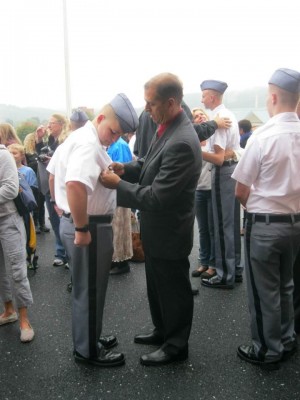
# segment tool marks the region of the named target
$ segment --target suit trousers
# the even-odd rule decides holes
[[[148,297],[151,315],[155,333],[162,337],[164,341],[163,348],[166,353],[174,355],[187,348],[192,324],[193,312],[193,298],[189,274],[189,262],[188,257],[178,260],[168,260],[152,257],[147,254],[145,256],[145,265]]]
[[[263,360],[276,361],[280,359],[284,350],[290,350],[293,346],[295,341],[294,328],[293,289],[293,267],[300,240],[300,222],[294,224],[290,223],[276,223],[254,222],[247,220],[245,236],[245,256],[248,299],[251,321],[251,328],[252,340],[256,354]]]
[[[74,350],[86,358],[94,358],[98,356],[99,352],[99,346],[98,342],[102,329],[102,323],[109,272],[111,265],[113,250],[113,236],[111,223],[97,221],[96,218],[90,218],[89,225],[92,238],[91,244],[87,247],[76,247],[74,244],[74,225],[71,219],[63,216],[61,219],[60,230],[62,240],[70,259],[72,274],[72,279],[73,287],[72,294],[73,298],[72,307],[72,330]]]

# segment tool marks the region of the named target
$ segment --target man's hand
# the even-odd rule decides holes
[[[40,143],[45,135],[46,135],[47,131],[45,126],[41,125],[36,129],[35,138],[36,136],[36,142],[39,143]]]
[[[109,165],[108,169],[113,172],[119,176],[123,175],[124,173],[124,164],[117,162],[113,162],[113,163]]]
[[[110,169],[109,168],[105,170],[100,174],[99,179],[103,186],[110,189],[115,189],[118,185],[121,179],[119,176]]]
[[[214,120],[217,124],[218,125],[218,129],[229,129],[231,127],[232,123],[232,121],[228,118],[227,117],[221,118],[218,113],[214,119]]]
[[[75,231],[75,238],[74,242],[75,246],[80,247],[88,246],[91,242],[91,235],[89,231],[87,232],[79,232]]]
[[[61,217],[63,213],[63,210],[59,208],[56,204],[54,204],[54,208],[58,216]]]

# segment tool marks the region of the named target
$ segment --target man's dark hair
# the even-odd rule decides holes
[[[243,119],[238,122],[239,129],[243,129],[244,133],[249,132],[252,130],[252,125],[250,121],[246,119]]]

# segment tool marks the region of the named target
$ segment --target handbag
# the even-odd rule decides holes
[[[33,211],[37,208],[37,204],[32,190],[30,186],[26,180],[24,175],[22,173],[18,172],[19,182],[19,192],[17,196],[14,200],[17,210],[20,216],[24,216],[24,215]]]
[[[132,239],[133,257],[132,255],[131,261],[136,262],[144,262],[145,260],[144,252],[142,243],[140,235],[140,229],[139,222],[135,215],[135,214],[132,213]]]

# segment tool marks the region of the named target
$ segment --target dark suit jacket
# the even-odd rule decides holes
[[[125,164],[125,174],[117,189],[117,201],[119,206],[135,208],[141,211],[141,235],[145,253],[153,257],[168,259],[180,259],[189,255],[193,245],[194,203],[195,190],[201,170],[202,161],[200,143],[193,126],[183,111],[167,129],[160,139],[152,141],[148,153],[144,159]]]

